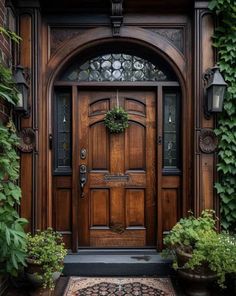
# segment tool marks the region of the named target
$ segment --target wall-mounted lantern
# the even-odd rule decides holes
[[[14,78],[18,92],[18,97],[19,99],[17,104],[15,107],[15,109],[16,111],[21,113],[22,112],[25,116],[29,115],[28,95],[28,93],[29,87],[25,79],[24,73],[24,69],[21,65],[17,66],[15,71]]]
[[[210,113],[218,112],[222,112],[223,106],[224,96],[227,85],[219,70],[219,67],[215,66],[207,71],[204,75],[204,78],[207,84],[206,87],[206,97],[205,116],[209,118]]]

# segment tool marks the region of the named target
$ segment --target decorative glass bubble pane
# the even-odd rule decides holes
[[[127,54],[107,54],[92,59],[87,61],[83,64],[79,66],[76,62],[68,68],[63,74],[60,80],[73,81],[160,81],[171,80],[170,77],[159,69],[159,67],[144,59],[136,56],[132,56]]]
[[[179,160],[178,141],[179,143],[178,134],[177,132],[179,128],[179,118],[177,102],[177,98],[178,98],[176,93],[166,93],[164,96],[164,151],[164,168],[178,168]]]
[[[56,121],[55,130],[56,145],[55,156],[55,172],[65,172],[71,170],[71,94],[68,92],[56,92],[56,102],[55,106],[56,110],[55,116]]]

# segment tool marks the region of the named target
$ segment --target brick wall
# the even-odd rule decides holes
[[[4,61],[4,64],[9,65],[11,64],[11,41],[7,37],[2,34],[0,34],[0,48],[2,60],[3,63]],[[0,0],[0,26],[6,28],[8,28],[9,12],[9,8],[6,8],[5,5],[5,0]]]
[[[11,40],[6,36],[4,34],[0,34],[0,62],[4,64],[5,66],[10,67],[14,64],[14,60],[13,55],[14,57],[13,46]],[[14,14],[12,8],[8,7],[5,6],[5,0],[0,0],[0,26],[6,29],[10,29],[10,30],[15,32],[16,28],[16,23]],[[4,121],[3,122],[7,121],[9,115],[10,109],[9,111],[9,107],[0,97],[0,121]]]

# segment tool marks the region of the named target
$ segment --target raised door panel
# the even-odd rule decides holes
[[[177,222],[179,218],[180,204],[179,205],[180,197],[180,177],[178,176],[163,176],[162,195],[161,197],[162,201],[162,231],[165,232],[170,231],[172,228]]]
[[[126,224],[127,228],[140,227],[144,228],[145,226],[145,190],[143,189],[127,189],[126,192]]]
[[[103,123],[104,122],[99,122],[90,126],[89,137],[89,151],[91,159],[90,166],[90,170],[108,170],[109,168],[109,159],[110,155],[109,148],[109,138],[107,133],[106,132],[106,128]]]
[[[91,189],[90,194],[91,205],[90,207],[91,227],[109,227],[109,206],[110,208],[109,201],[109,190],[107,189]]]
[[[71,248],[72,244],[72,195],[71,176],[55,176],[53,180],[53,189],[54,187],[53,194],[53,227],[56,231],[60,232],[63,236],[63,238],[67,248]]]
[[[125,151],[126,159],[126,170],[140,170],[144,171],[146,168],[146,130],[144,126],[136,122],[130,122],[129,127],[127,131],[126,142],[126,147]]]

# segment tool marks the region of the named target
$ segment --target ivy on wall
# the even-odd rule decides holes
[[[19,177],[19,157],[16,152],[16,147],[18,144],[18,139],[16,135],[14,126],[11,122],[6,127],[0,124],[0,273],[7,274],[16,275],[19,268],[24,264],[26,248],[26,236],[23,227],[27,222],[25,219],[19,217],[19,215],[16,209],[17,205],[20,205],[21,194],[21,190],[17,184],[17,181]]]
[[[18,140],[13,122],[10,120],[6,126],[0,125],[0,274],[6,274],[17,275],[18,270],[25,264],[26,248],[26,235],[23,228],[27,221],[19,216],[17,208],[20,204],[21,196],[21,190],[17,183],[19,176],[19,157],[16,150],[18,144]],[[0,59],[0,98],[11,105],[11,107],[17,103],[18,99],[18,92],[16,88],[12,73],[10,69],[6,68]],[[8,37],[17,42],[19,39],[15,34],[0,27],[0,34],[4,34]]]
[[[7,68],[2,64],[0,64],[0,97],[4,100],[11,104],[15,105],[17,103],[18,99],[17,94],[18,94],[17,90],[15,86],[15,82],[13,80],[12,74],[11,70]]]
[[[218,54],[218,64],[228,86],[224,104],[224,111],[218,121],[218,126],[215,132],[219,138],[218,167],[220,178],[219,182],[215,184],[216,189],[221,199],[221,223],[223,228],[232,231],[236,231],[236,4],[235,0],[212,0],[209,4],[209,8],[214,11],[217,16],[218,24],[213,37],[214,41],[213,45],[216,47]]]

